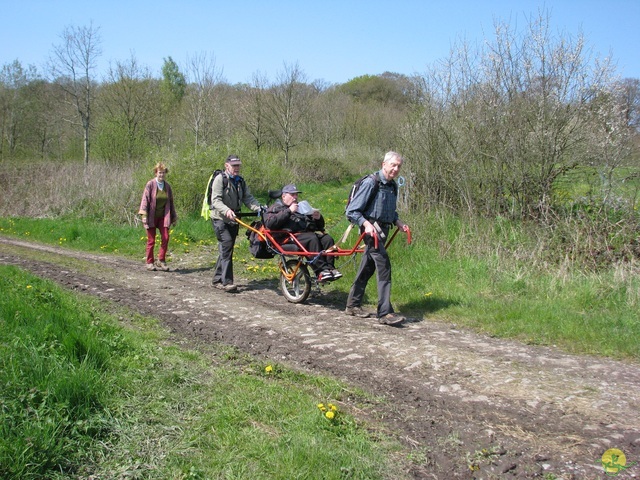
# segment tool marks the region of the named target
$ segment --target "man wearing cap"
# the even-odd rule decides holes
[[[242,204],[256,213],[260,208],[260,204],[252,195],[244,180],[240,175],[241,160],[235,155],[230,155],[225,162],[225,171],[215,177],[212,184],[210,201],[211,207],[210,215],[212,223],[218,242],[219,255],[215,266],[212,285],[217,288],[229,292],[236,292],[238,287],[234,284],[233,267],[233,249],[239,229],[239,225],[235,220],[241,209]]]
[[[327,250],[334,246],[334,239],[328,234],[324,232],[325,221],[319,210],[314,210],[310,213],[305,215],[299,211],[298,194],[302,193],[293,183],[283,186],[281,196],[267,211],[264,221],[265,227],[271,230],[284,230],[295,233],[296,238],[305,249],[310,252],[318,252]],[[320,255],[310,264],[319,282],[333,281],[343,276],[334,266],[334,256]],[[280,243],[285,242],[289,239],[289,235],[285,233],[279,234],[275,233],[274,238]]]

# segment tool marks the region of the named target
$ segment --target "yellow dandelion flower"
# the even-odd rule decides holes
[[[325,408],[323,403],[319,403],[317,406],[320,410],[324,410]]]
[[[31,289],[33,287],[31,285],[27,285],[26,287],[27,289]]]
[[[425,293],[424,296],[427,297],[431,296],[432,294],[432,292],[427,292],[429,293]]]
[[[330,410],[335,412],[337,411],[337,407],[333,404],[328,404],[328,406]]]
[[[265,372],[270,373],[273,371],[273,367],[271,365],[267,365],[265,368]]]
[[[330,419],[330,420],[334,418],[335,416],[335,412],[333,411],[327,411],[325,414],[326,418]]]

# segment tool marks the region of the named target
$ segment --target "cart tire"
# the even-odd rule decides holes
[[[285,298],[291,303],[303,303],[308,297],[311,290],[311,279],[307,265],[303,264],[299,266],[296,276],[290,283],[283,274],[280,275],[280,288]],[[291,259],[286,262],[286,270],[289,271],[294,270],[298,264],[298,260]]]

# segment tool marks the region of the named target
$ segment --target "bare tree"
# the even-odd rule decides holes
[[[243,86],[243,94],[239,101],[240,105],[240,123],[242,127],[249,135],[258,153],[266,141],[267,135],[265,104],[267,79],[263,74],[257,72],[253,74],[252,84]]]
[[[275,84],[270,88],[266,109],[272,134],[276,142],[285,155],[284,164],[289,163],[289,154],[291,149],[298,145],[304,138],[303,132],[304,120],[310,111],[311,87],[306,84],[306,77],[297,64],[291,65],[285,64],[283,71],[279,74]]]
[[[153,78],[148,68],[140,66],[133,53],[131,58],[123,63],[119,61],[110,66],[107,76],[108,82],[102,86],[100,96],[103,114],[100,123],[102,127],[96,142],[96,146],[106,158],[132,160],[135,156],[144,154],[145,133],[149,128],[150,119],[158,113],[157,100],[160,96],[157,82]]]
[[[208,141],[212,133],[214,121],[216,97],[216,86],[222,81],[222,71],[217,68],[215,57],[204,52],[188,58],[187,62],[186,73],[188,84],[185,109],[188,124],[193,135],[194,147],[194,154],[197,154],[199,145]]]
[[[49,63],[50,72],[54,82],[59,86],[63,93],[65,102],[72,106],[77,116],[77,120],[68,119],[79,125],[83,131],[84,165],[88,166],[90,155],[90,132],[92,116],[92,111],[96,85],[93,75],[96,68],[96,62],[101,53],[101,38],[99,34],[99,28],[91,25],[80,27],[66,27],[61,35],[62,42],[54,47],[52,56]]]
[[[345,125],[347,114],[351,105],[352,100],[345,94],[335,89],[327,90],[313,100],[312,110],[314,115],[309,115],[309,140],[325,149],[327,149],[333,145],[345,145]]]

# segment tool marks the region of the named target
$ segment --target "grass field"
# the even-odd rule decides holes
[[[399,447],[369,426],[358,424],[342,406],[366,400],[361,394],[329,378],[309,376],[291,371],[275,363],[259,363],[229,347],[211,346],[211,352],[196,352],[172,346],[163,330],[156,321],[96,300],[76,296],[14,267],[0,266],[0,416],[0,478],[31,479],[103,478],[192,479],[228,478],[279,479],[403,478],[393,454]]]

